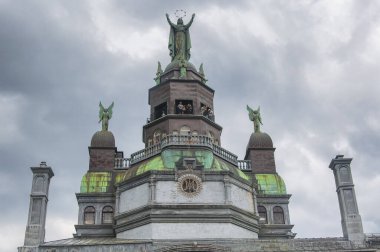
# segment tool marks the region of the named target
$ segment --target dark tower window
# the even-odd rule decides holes
[[[153,120],[157,119],[165,115],[167,115],[167,103],[166,102],[159,105],[154,108],[154,116]]]
[[[267,212],[265,207],[263,206],[258,206],[258,211],[260,219],[263,219],[265,224],[269,223],[267,221]]]
[[[281,207],[277,206],[273,208],[273,214],[274,224],[285,224],[284,213],[283,209]]]
[[[193,101],[191,100],[176,100],[175,103],[175,108],[176,114],[193,114]]]
[[[89,206],[85,208],[84,213],[84,224],[95,224],[95,208],[91,206]]]
[[[102,223],[105,224],[112,224],[113,222],[113,208],[110,206],[105,206],[102,211]]]

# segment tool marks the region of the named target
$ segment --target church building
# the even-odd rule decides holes
[[[335,179],[341,213],[343,236],[334,238],[318,238],[312,239],[296,238],[288,205],[293,192],[287,191],[285,182],[277,171],[275,159],[275,146],[270,136],[261,129],[262,120],[259,106],[256,110],[247,106],[247,120],[239,123],[253,124],[253,132],[247,139],[244,160],[239,160],[237,155],[228,151],[221,138],[222,126],[218,124],[217,116],[214,112],[214,89],[208,83],[202,65],[196,67],[190,62],[191,48],[190,28],[195,17],[194,13],[187,24],[180,18],[174,23],[166,16],[170,28],[168,48],[171,61],[164,69],[159,62],[154,84],[148,91],[149,118],[142,128],[142,138],[145,148],[127,156],[117,148],[111,122],[113,103],[107,108],[100,103],[99,119],[102,123],[101,130],[94,133],[90,142],[88,170],[84,173],[76,195],[78,206],[78,220],[73,237],[56,241],[45,241],[45,224],[50,180],[54,175],[52,168],[43,161],[38,167],[32,167],[33,178],[29,212],[24,244],[18,248],[18,252],[89,252],[112,251],[119,252],[220,251],[375,251],[380,248],[379,237],[365,237],[357,204],[350,164],[352,159],[337,154],[329,166]]]

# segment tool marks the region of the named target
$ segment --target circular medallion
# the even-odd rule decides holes
[[[202,180],[197,176],[193,174],[185,174],[178,178],[178,188],[180,192],[184,195],[188,197],[193,197],[199,194],[202,188]]]

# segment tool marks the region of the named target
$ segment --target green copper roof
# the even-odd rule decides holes
[[[237,168],[231,164],[225,161],[220,158],[213,155],[212,151],[208,150],[165,150],[161,152],[161,154],[154,157],[150,159],[144,161],[137,166],[130,169],[125,173],[124,181],[133,177],[144,173],[148,171],[173,171],[178,166],[182,166],[184,158],[195,158],[198,164],[203,165],[205,171],[231,171],[237,176],[241,178],[249,181],[251,179]]]
[[[282,178],[277,174],[255,174],[256,179],[258,183],[258,185],[259,193],[266,194],[274,195],[277,194],[286,194],[286,187],[284,182]]]
[[[80,190],[81,193],[90,193],[107,192],[109,191],[109,187],[113,184],[111,183],[112,179],[112,172],[87,172],[82,178]]]
[[[115,184],[116,184],[122,181],[124,177],[125,173],[126,172],[117,172],[115,175]]]
[[[151,159],[146,162],[142,163],[139,167],[136,172],[136,175],[139,175],[148,171],[155,170],[165,170],[161,156],[157,156]]]

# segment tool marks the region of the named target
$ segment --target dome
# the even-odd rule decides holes
[[[169,70],[178,69],[180,68],[179,63],[181,63],[177,60],[172,61],[169,65],[168,63],[168,65],[165,69],[164,73],[171,71]],[[188,62],[187,63],[187,69],[189,70],[193,70],[191,71],[197,72],[196,68],[195,67],[192,63]]]
[[[273,143],[271,138],[267,133],[261,132],[254,132],[256,133],[252,133],[248,144],[246,149],[251,148],[273,148]]]
[[[286,187],[284,182],[282,178],[277,174],[256,174],[254,175],[257,181],[258,185],[258,189],[260,193],[265,194],[273,194],[277,195],[282,194],[286,194]]]
[[[115,140],[114,136],[111,131],[101,130],[103,131],[99,131],[94,134],[91,140],[91,147],[115,147]]]

